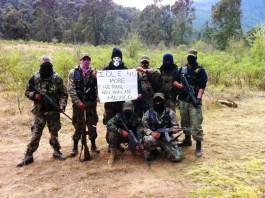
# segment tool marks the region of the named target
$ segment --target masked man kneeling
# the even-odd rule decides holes
[[[143,139],[145,149],[150,151],[149,157],[148,155],[148,160],[153,160],[159,155],[157,148],[160,147],[166,154],[167,158],[171,161],[175,162],[179,162],[182,158],[182,150],[178,147],[177,143],[174,139],[173,134],[179,134],[178,126],[176,118],[176,115],[174,111],[170,109],[165,107],[165,97],[163,93],[155,93],[153,97],[153,108],[144,113],[142,120],[144,129],[145,137],[144,135]]]
[[[134,112],[133,102],[129,101],[124,103],[122,108],[122,112],[116,114],[113,118],[109,120],[107,124],[107,128],[109,132],[109,147],[111,152],[110,157],[108,161],[108,164],[112,165],[114,162],[120,147],[121,142],[122,143],[129,143],[129,147],[132,151],[140,149],[140,145],[133,145],[133,142],[130,142],[130,140],[129,135],[130,137],[129,131],[132,132],[139,143],[141,142],[141,133],[142,129],[141,120]],[[130,145],[137,146],[135,147],[130,147]]]

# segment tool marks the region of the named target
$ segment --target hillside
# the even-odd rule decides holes
[[[265,6],[265,1],[263,0],[256,0],[252,1],[246,0],[242,0],[242,25],[244,30],[247,31],[253,27],[254,26],[263,22],[264,24],[265,20],[265,14],[264,10]],[[194,26],[196,29],[200,29],[205,23],[205,22],[210,20],[211,18],[211,10],[212,6],[216,4],[219,0],[198,0],[200,1],[195,1],[194,4],[196,11],[196,19],[194,22]]]

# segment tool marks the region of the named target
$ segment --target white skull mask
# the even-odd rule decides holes
[[[121,58],[119,57],[114,57],[112,60],[114,66],[116,67],[120,66],[121,62]]]

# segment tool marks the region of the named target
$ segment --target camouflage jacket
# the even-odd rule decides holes
[[[159,70],[155,70],[151,69],[152,70],[149,70],[145,73],[138,72],[138,81],[140,89],[140,92],[143,96],[144,100],[146,100],[152,102],[152,99],[153,95],[157,90],[157,84],[159,80],[160,75],[160,71]]]
[[[92,75],[94,71],[92,68],[91,70],[87,76],[82,76],[82,72],[79,65],[77,67],[73,69],[69,72],[68,85],[68,91],[73,103],[73,104],[77,104],[81,101],[87,104],[96,103],[97,101],[97,82],[96,78]]]
[[[35,96],[37,92],[33,90],[32,86],[34,86],[41,94],[45,94],[51,98],[58,106],[64,109],[66,107],[67,103],[68,96],[66,87],[64,85],[62,78],[58,76],[58,74],[54,72],[50,79],[42,79],[39,72],[36,72],[30,79],[27,85],[26,91],[25,92],[25,96],[29,98],[30,100],[34,101],[34,107],[32,111],[35,114],[41,114],[47,112],[58,112],[48,101],[44,100],[40,102],[35,100]]]
[[[178,125],[175,112],[168,108],[164,108],[166,109],[160,114],[159,114],[153,109],[151,109],[144,113],[142,120],[142,123],[144,128],[144,132],[146,135],[150,135],[152,131],[155,131],[156,129],[163,128],[170,128]]]
[[[178,71],[178,68],[175,64],[174,66],[170,71],[166,72],[163,66],[160,67],[160,71],[161,73],[159,81],[160,85],[159,88],[159,92],[163,92],[165,95],[166,99],[173,98],[171,97],[176,97],[177,93],[176,89],[173,88],[173,82],[176,75]]]
[[[119,113],[114,116],[114,117],[109,120],[107,124],[107,128],[110,130],[119,132],[121,130],[126,130],[126,126],[129,130],[131,130],[135,132],[142,133],[143,129],[141,119],[136,115],[138,114],[132,113],[133,114],[129,117],[131,118],[126,118],[124,111]]]

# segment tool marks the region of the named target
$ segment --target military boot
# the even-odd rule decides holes
[[[115,149],[111,149],[110,158],[109,156],[108,163],[109,165],[113,165],[117,154],[117,150]]]
[[[153,161],[154,160],[158,157],[159,153],[157,149],[153,150],[152,149],[147,157],[148,162],[149,161]]]
[[[73,148],[70,154],[70,157],[75,157],[78,153],[78,142],[79,141],[75,140],[74,139]]]
[[[195,154],[197,157],[201,157],[202,155],[202,145],[201,141],[197,141],[196,144],[196,149]]]
[[[64,160],[66,160],[66,158],[63,154],[63,152],[62,154],[59,150],[55,150],[53,154],[53,158],[63,161]]]
[[[24,158],[21,162],[17,164],[17,167],[21,167],[32,163],[34,162],[33,155],[31,154],[26,154]]]
[[[97,148],[96,143],[94,138],[92,141],[91,139],[91,151],[95,153],[100,153],[100,150]]]
[[[177,146],[183,147],[186,146],[192,146],[192,144],[191,135],[185,135],[185,138],[182,143]]]

